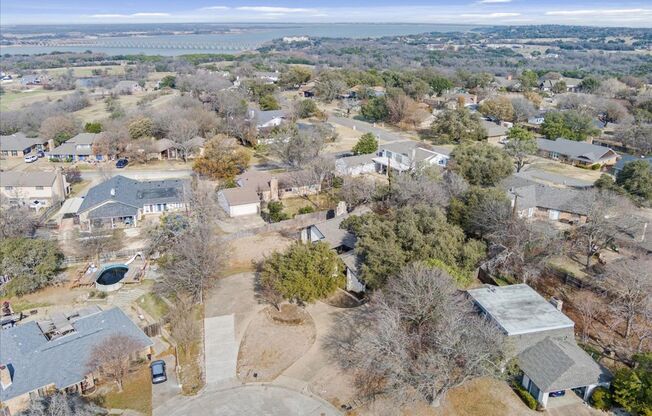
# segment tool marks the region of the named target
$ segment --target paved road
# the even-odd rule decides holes
[[[161,415],[172,416],[268,416],[340,416],[340,412],[328,403],[315,397],[305,395],[299,392],[282,387],[266,385],[245,385],[227,389],[209,392],[205,391],[198,396],[175,403],[167,402],[165,406],[154,410],[155,416]]]
[[[147,170],[129,170],[115,169],[110,171],[110,176],[121,175],[130,178],[140,180],[151,180],[164,179],[189,177],[192,173],[192,169],[169,169]],[[105,173],[93,170],[83,170],[81,173],[82,179],[94,181],[97,180],[102,179]]]
[[[238,349],[235,336],[235,327],[234,314],[226,315],[208,318],[204,319],[205,327],[205,353],[206,381],[207,387],[235,378]]]
[[[370,123],[349,118],[339,117],[340,116],[329,115],[328,121],[337,124],[360,131],[364,133],[370,132],[374,134],[382,140],[388,142],[402,141],[411,139],[411,137],[388,131],[379,127],[375,127]]]

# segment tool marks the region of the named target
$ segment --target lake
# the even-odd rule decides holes
[[[466,31],[478,26],[443,24],[388,24],[338,23],[336,24],[311,24],[301,25],[287,24],[265,27],[258,25],[251,29],[238,25],[241,31],[233,33],[213,34],[193,34],[111,37],[89,39],[74,45],[55,45],[48,43],[40,45],[0,46],[0,53],[5,54],[31,54],[48,53],[56,51],[67,52],[83,52],[87,50],[104,53],[108,55],[139,54],[173,56],[197,53],[234,53],[254,49],[271,40],[288,36],[297,36],[351,38],[375,38],[387,36],[407,35],[431,32],[443,32]]]

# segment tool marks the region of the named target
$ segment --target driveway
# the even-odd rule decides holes
[[[358,120],[331,115],[329,115],[328,121],[332,123],[340,124],[340,125],[366,133],[370,132],[374,134],[383,141],[388,142],[403,141],[413,139],[410,136],[392,132],[382,128],[377,127],[370,123]]]
[[[175,369],[175,359],[173,355],[168,355],[157,359],[163,359],[166,363],[166,371],[168,379],[166,382],[152,385],[152,401],[155,408],[158,404],[163,403],[181,394],[181,388],[178,382]]]
[[[165,414],[171,416],[262,416],[331,416],[342,415],[339,411],[326,402],[313,396],[308,396],[296,391],[277,386],[261,385],[246,385],[217,391],[205,392],[195,397],[180,401],[172,406],[166,406]]]
[[[238,347],[235,336],[235,323],[234,314],[206,318],[204,321],[205,325],[205,353],[206,381],[207,387],[221,383],[235,378],[238,351]]]

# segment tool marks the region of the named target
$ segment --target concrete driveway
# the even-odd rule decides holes
[[[245,385],[227,389],[202,393],[198,396],[178,403],[165,409],[165,414],[171,416],[184,416],[188,415],[199,416],[330,416],[342,415],[338,410],[326,402],[312,396],[308,396],[296,391],[277,386],[261,385]]]
[[[206,381],[207,387],[221,383],[235,378],[238,351],[238,347],[235,336],[235,323],[234,314],[226,315],[208,318],[204,319],[205,327],[205,353]]]
[[[175,359],[173,355],[158,358],[166,361],[166,371],[168,379],[166,382],[152,385],[152,398],[153,408],[181,394],[181,388],[178,382],[175,369]]]

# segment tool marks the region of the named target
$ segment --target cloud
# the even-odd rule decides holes
[[[491,18],[512,17],[518,16],[522,15],[520,13],[506,12],[497,12],[495,13],[481,14],[477,13],[473,14],[461,14],[460,17],[482,18]]]
[[[476,3],[481,4],[488,4],[505,3],[509,3],[513,0],[480,0]]]
[[[603,15],[612,15],[633,14],[648,13],[652,12],[652,9],[583,9],[585,10],[579,9],[581,10],[563,10],[551,11],[545,12],[545,15],[556,16],[568,16]]]
[[[148,12],[138,12],[140,13],[126,14],[94,14],[89,16],[92,18],[128,18],[149,17],[167,17],[172,16],[168,13]]]
[[[275,7],[271,6],[244,6],[240,7],[237,7],[237,10],[246,11],[250,11],[266,13],[302,13],[314,11],[314,9],[302,8]]]

